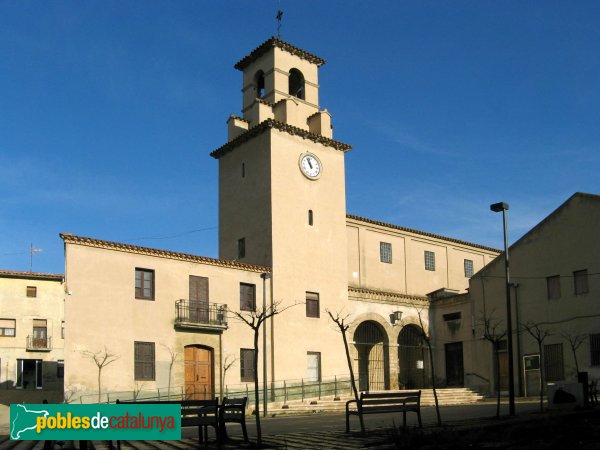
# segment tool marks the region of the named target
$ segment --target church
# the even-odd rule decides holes
[[[372,390],[429,387],[431,383],[429,361],[421,342],[422,331],[436,338],[431,322],[433,304],[443,305],[443,320],[456,320],[462,304],[444,301],[447,297],[466,293],[470,278],[498,256],[500,250],[346,213],[345,156],[352,146],[334,138],[330,112],[319,104],[319,69],[325,62],[322,58],[277,38],[269,38],[233,66],[242,73],[241,115],[231,115],[227,122],[227,142],[209,154],[219,162],[219,259],[61,233],[65,249],[65,306],[64,387],[91,401],[98,401],[98,368],[92,357],[110,356],[111,362],[102,368],[101,391],[107,394],[156,390],[181,392],[192,398],[217,397],[254,381],[254,343],[252,330],[241,318],[277,310],[263,325],[259,342],[259,380],[289,384],[348,378],[349,372],[341,334],[328,313],[346,318],[351,355],[360,390]],[[464,386],[463,345],[450,334],[445,342],[435,347],[436,374],[445,386]]]

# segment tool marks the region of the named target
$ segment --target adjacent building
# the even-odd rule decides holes
[[[63,275],[0,270],[0,395],[9,402],[18,401],[36,402],[45,399],[52,401],[62,401],[63,395],[65,328],[64,315],[64,298]]]

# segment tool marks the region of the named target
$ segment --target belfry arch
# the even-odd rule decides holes
[[[368,320],[361,323],[356,329],[353,336],[354,344],[357,351],[357,363],[358,386],[360,391],[373,391],[389,389],[390,385],[389,368],[389,343],[386,331],[376,321]]]

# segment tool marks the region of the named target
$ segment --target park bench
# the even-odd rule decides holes
[[[351,415],[357,415],[359,418],[362,432],[365,433],[363,415],[368,414],[395,413],[403,413],[403,426],[406,427],[406,412],[415,412],[418,417],[419,426],[422,428],[420,409],[421,390],[417,391],[391,391],[368,393],[370,392],[361,392],[359,400],[351,400],[346,403],[346,432],[350,432],[349,421]],[[351,409],[351,404],[356,404],[355,408]]]
[[[147,400],[139,401],[123,401],[117,400],[117,404],[181,404],[181,428],[185,427],[198,426],[198,432],[199,442],[204,442],[205,445],[208,445],[208,438],[207,427],[210,426],[214,428],[217,441],[217,446],[220,447],[220,432],[219,428],[218,399],[213,399],[209,400],[192,400],[170,401],[151,401]],[[120,450],[120,441],[117,441],[117,448]]]
[[[229,398],[225,397],[219,409],[219,426],[222,439],[226,440],[227,438],[226,423],[238,423],[241,425],[245,443],[248,442],[248,437],[245,420],[245,414],[247,399],[247,397],[239,398]]]

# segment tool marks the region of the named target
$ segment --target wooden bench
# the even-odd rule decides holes
[[[406,427],[406,412],[415,412],[418,417],[419,426],[422,428],[420,409],[421,390],[417,391],[391,391],[370,393],[365,391],[361,393],[359,400],[351,400],[346,403],[346,432],[350,432],[349,421],[350,415],[357,415],[359,418],[362,432],[365,433],[363,415],[368,414],[395,413],[403,413],[403,426]],[[350,404],[356,404],[356,409],[350,409]]]
[[[218,399],[213,399],[209,400],[192,400],[170,401],[123,401],[117,400],[117,404],[181,404],[181,427],[198,426],[198,430],[199,442],[204,442],[205,445],[208,445],[208,438],[207,427],[210,426],[214,428],[217,441],[217,446],[220,447],[221,437],[219,426]],[[117,441],[117,448],[120,450],[120,441]]]
[[[219,427],[221,432],[221,436],[225,441],[227,438],[226,423],[238,423],[241,425],[245,443],[248,442],[248,437],[245,420],[247,397],[239,398],[229,398],[225,397],[219,409]]]

